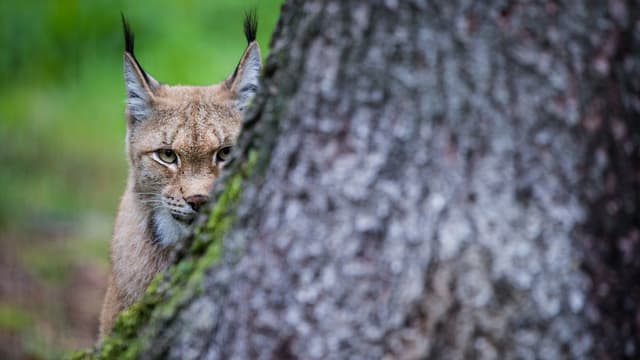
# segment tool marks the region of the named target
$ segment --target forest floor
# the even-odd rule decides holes
[[[99,311],[106,285],[108,265],[106,258],[108,239],[92,238],[91,234],[75,234],[62,224],[50,225],[46,232],[42,229],[25,239],[24,232],[0,235],[0,359],[50,359],[59,358],[67,351],[92,346],[97,336]],[[94,219],[91,225],[104,229],[106,221],[101,225]]]

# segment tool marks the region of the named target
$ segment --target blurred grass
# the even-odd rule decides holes
[[[0,303],[0,328],[8,330],[19,331],[23,330],[29,327],[33,322],[31,314],[27,311],[15,306],[8,304],[4,304]]]
[[[122,38],[120,10],[126,15],[136,35],[136,55],[147,72],[160,81],[170,84],[206,85],[219,82],[232,72],[246,46],[242,28],[244,12],[256,8],[259,20],[258,39],[264,57],[283,1],[199,0],[171,1],[138,1],[74,0],[40,1],[0,1],[0,163],[0,262],[0,285],[30,281],[36,289],[46,287],[61,288],[68,287],[74,271],[89,263],[103,273],[107,266],[108,246],[113,218],[126,181],[124,100],[125,96],[122,71]],[[21,332],[23,326],[50,326],[61,338],[49,339],[47,334],[30,332],[23,345],[28,353],[39,358],[79,344],[83,347],[87,340],[74,341],[74,332],[64,326],[72,321],[57,313],[69,305],[51,303],[48,309],[34,311],[20,305],[20,290],[13,293],[0,287],[0,331]],[[4,263],[2,255],[14,254],[16,259]],[[68,300],[60,299],[43,299],[42,303]],[[24,273],[25,281],[10,278]],[[36,343],[59,348],[44,349]],[[39,301],[24,301],[32,306]],[[75,324],[76,330],[88,328]],[[4,354],[0,340],[0,358]]]

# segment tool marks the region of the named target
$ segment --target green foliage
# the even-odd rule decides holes
[[[16,332],[26,330],[34,322],[30,313],[18,307],[7,304],[0,303],[0,330]]]

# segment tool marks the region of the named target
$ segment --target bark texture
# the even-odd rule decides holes
[[[240,173],[251,152],[254,164],[241,187],[223,238],[224,251],[219,261],[205,271],[195,291],[188,293],[171,313],[151,313],[151,325],[142,325],[135,333],[145,339],[138,350],[142,358],[208,359],[465,358],[495,359],[500,358],[637,358],[640,354],[640,96],[640,15],[637,1],[546,1],[518,3],[503,1],[417,1],[293,0],[285,4],[266,67],[262,90],[247,120],[241,143],[241,155],[231,173]],[[211,228],[195,236],[206,247],[209,243]]]

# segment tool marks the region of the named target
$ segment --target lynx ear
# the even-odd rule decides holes
[[[127,95],[127,114],[130,122],[133,123],[146,119],[150,113],[150,108],[154,98],[154,93],[160,85],[158,82],[145,72],[135,57],[134,52],[134,36],[123,14],[122,19],[125,42],[124,67],[124,73]]]
[[[256,40],[257,24],[257,19],[254,11],[245,15],[244,30],[248,45],[239,63],[234,72],[226,81],[226,85],[232,93],[238,111],[242,112],[252,100],[258,90],[261,67],[261,59],[259,46]]]

